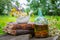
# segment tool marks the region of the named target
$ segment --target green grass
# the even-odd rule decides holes
[[[15,17],[7,16],[0,16],[0,33],[1,35],[5,33],[3,31],[4,25],[5,27],[7,23],[10,22],[15,22],[16,20],[16,18]]]
[[[55,23],[50,23],[54,26],[51,27],[56,26],[59,30],[60,28],[60,16],[45,16],[47,19]]]

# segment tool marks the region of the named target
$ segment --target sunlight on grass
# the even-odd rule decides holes
[[[7,16],[0,16],[0,33],[1,35],[4,34],[3,29],[4,25],[5,27],[7,23],[10,22],[15,22],[16,20],[16,18],[15,17]]]

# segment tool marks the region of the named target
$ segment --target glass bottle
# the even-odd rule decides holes
[[[35,26],[34,30],[35,34],[35,37],[47,37],[48,35],[48,22],[47,21],[42,14],[41,8],[38,8],[38,16],[35,20]]]

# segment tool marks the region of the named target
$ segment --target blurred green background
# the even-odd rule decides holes
[[[51,26],[53,27],[53,26],[56,26],[57,28],[60,29],[60,0],[26,0],[28,4],[23,4],[29,7],[28,7],[24,9],[24,12],[29,13],[29,11],[31,11],[32,10],[33,11],[33,14],[31,15],[30,20],[31,22],[34,22],[34,19],[37,17],[38,8],[40,7],[40,8],[42,8],[42,11],[45,18],[48,20],[49,23],[51,21],[50,25],[51,24]],[[0,33],[1,35],[5,33],[3,31],[4,26],[6,26],[6,25],[8,22],[15,22],[16,21],[16,17],[15,16],[11,16],[11,14],[10,13],[13,13],[11,11],[12,8],[15,8],[18,9],[21,5],[20,2],[19,2],[20,0],[0,0]],[[15,3],[15,5],[13,5]],[[15,6],[16,5],[16,6]],[[53,22],[53,23],[52,23]]]

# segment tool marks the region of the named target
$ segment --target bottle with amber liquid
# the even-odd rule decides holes
[[[35,28],[34,26],[35,37],[40,38],[48,37],[48,22],[47,21],[42,14],[41,8],[38,8],[38,15],[36,19],[35,17]]]

